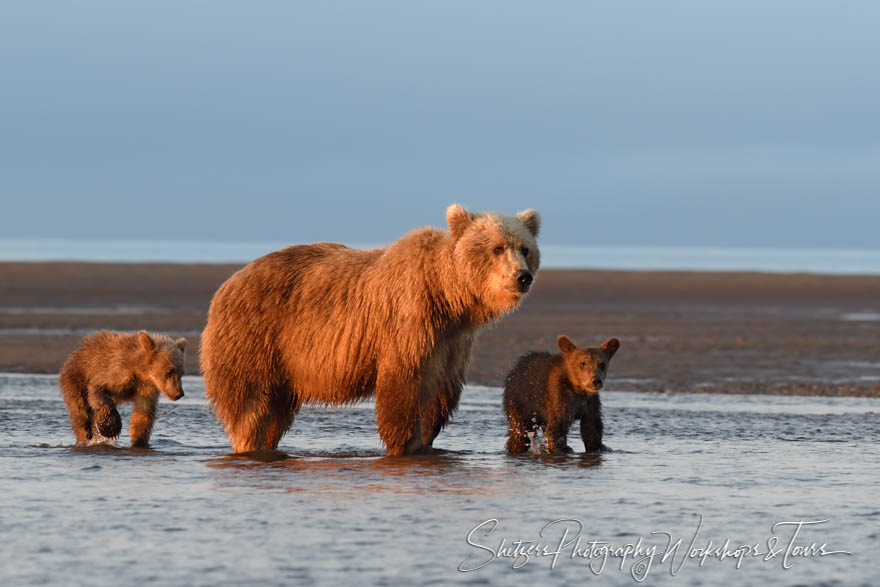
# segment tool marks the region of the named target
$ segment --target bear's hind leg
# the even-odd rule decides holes
[[[510,410],[507,415],[509,428],[508,437],[506,448],[509,453],[514,454],[519,454],[527,452],[531,445],[530,433],[534,432],[535,427],[533,422],[527,422],[516,413]]]
[[[281,439],[291,426],[299,409],[301,402],[293,390],[285,386],[276,388],[272,392],[270,400],[269,412],[265,429],[265,437],[262,447],[266,449],[276,449]]]
[[[257,451],[263,448],[269,413],[269,388],[258,383],[246,381],[232,373],[225,375],[214,370],[206,370],[205,375],[206,394],[218,418],[222,424],[229,438],[234,453],[243,453]]]
[[[84,444],[91,440],[94,426],[92,411],[88,403],[86,387],[78,382],[76,378],[63,371],[59,379],[62,395],[67,407],[71,426],[76,438],[77,444]]]

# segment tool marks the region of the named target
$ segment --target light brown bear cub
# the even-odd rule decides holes
[[[547,448],[551,452],[573,452],[567,444],[567,435],[574,420],[580,420],[581,435],[586,451],[601,450],[603,429],[599,391],[603,386],[609,362],[619,347],[619,340],[611,337],[598,348],[578,349],[568,337],[562,334],[557,341],[562,353],[530,352],[520,358],[506,379],[503,402],[509,425],[509,435],[506,447],[510,453],[524,453],[530,448],[530,437],[538,428],[543,429]]]
[[[151,335],[144,331],[134,334],[103,331],[86,337],[65,363],[59,375],[59,385],[68,408],[70,420],[78,444],[84,444],[92,439],[95,427],[102,437],[115,438],[121,433],[122,423],[116,405],[123,402],[134,403],[129,426],[132,446],[147,446],[155,420],[159,391],[174,402],[184,396],[180,380],[184,372],[184,352],[186,340],[182,338],[174,340],[162,335]]]

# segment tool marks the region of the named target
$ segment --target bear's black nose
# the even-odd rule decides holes
[[[599,388],[602,386],[602,380],[598,378],[597,378],[593,380],[592,383],[594,387]]]
[[[520,270],[517,275],[517,281],[522,292],[527,291],[533,280],[533,277],[530,271],[526,270]]]

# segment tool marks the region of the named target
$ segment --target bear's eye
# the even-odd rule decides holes
[[[586,369],[587,365],[587,363],[586,362],[582,362],[581,361],[580,366],[582,369]]]
[[[176,372],[174,368],[172,368],[168,370],[166,375],[169,377],[170,377],[174,376]]]
[[[521,254],[524,256],[522,257],[527,257],[529,253],[529,249],[526,247],[522,247],[521,250]]]
[[[602,370],[606,369],[606,363],[604,362],[600,362],[598,366],[600,370],[601,369]]]
[[[500,246],[496,246],[493,251],[495,255],[501,255],[504,251],[504,247]]]

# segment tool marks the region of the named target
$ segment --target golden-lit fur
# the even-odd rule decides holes
[[[288,247],[255,260],[224,283],[213,297],[201,344],[201,362],[208,397],[237,452],[276,448],[302,403],[341,404],[375,395],[379,433],[390,456],[429,450],[434,439],[457,408],[472,344],[478,327],[516,308],[529,288],[516,280],[524,273],[535,274],[540,262],[536,239],[539,229],[539,215],[530,209],[513,217],[495,213],[471,213],[454,204],[447,211],[448,232],[429,228],[414,230],[386,248],[359,251],[336,244],[324,243]]]
[[[103,437],[114,438],[121,432],[122,422],[115,405],[124,402],[134,402],[130,422],[131,446],[147,446],[155,419],[159,391],[174,401],[184,396],[180,380],[183,374],[185,339],[173,340],[163,335],[151,335],[143,331],[133,334],[103,331],[84,338],[82,343],[67,359],[58,377],[63,398],[67,405],[71,423],[78,444],[84,444],[92,439],[95,427]]]

